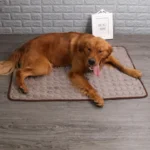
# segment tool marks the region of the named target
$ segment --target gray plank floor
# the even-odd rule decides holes
[[[92,103],[87,101],[85,102],[15,102],[7,100],[7,93],[10,76],[0,76],[0,150],[15,150],[19,149],[26,150],[95,150],[150,150],[150,97],[142,99],[126,100],[110,100],[105,102],[104,108],[98,108]],[[143,73],[142,79],[148,92],[150,91],[150,36],[138,35],[140,36],[121,36],[117,35],[114,40],[110,40],[110,43],[115,46],[125,46],[128,50],[131,57],[137,69],[141,70]],[[0,35],[0,60],[6,59],[12,50],[13,50],[21,44],[37,35]]]

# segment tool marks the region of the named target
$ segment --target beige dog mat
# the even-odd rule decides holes
[[[37,77],[33,77],[27,78],[25,82],[26,82],[27,86],[29,89],[29,93],[27,94],[22,94],[18,89],[18,88],[15,83],[15,73],[13,73],[11,80],[9,89],[8,96],[11,100],[23,100],[27,101],[60,100],[87,100],[88,98],[80,93],[79,90],[72,86],[67,76],[67,72],[69,71],[69,67],[64,67],[66,68],[59,67],[61,68],[54,68],[52,73],[51,74],[47,76]],[[147,93],[143,84],[141,80],[133,78],[127,75],[122,73],[116,69],[112,67],[105,65],[101,71],[100,77],[95,76],[92,72],[86,74],[86,76],[89,81],[98,92],[105,99],[125,99],[138,98],[142,98],[147,96]],[[133,68],[134,68],[134,66],[125,48],[121,47],[114,47],[113,55],[117,58],[118,58],[120,62],[126,66]]]

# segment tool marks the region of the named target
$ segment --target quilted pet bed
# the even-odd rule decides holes
[[[9,89],[8,95],[9,99],[13,100],[36,101],[43,101],[68,100],[78,100],[76,101],[84,100],[88,100],[88,98],[80,93],[79,90],[72,86],[71,82],[68,80],[67,73],[69,71],[70,67],[61,67],[59,68],[54,68],[52,73],[51,74],[47,76],[35,77],[31,77],[27,78],[25,82],[26,82],[27,86],[29,89],[29,93],[27,94],[22,94],[18,89],[15,83],[15,72],[12,74]],[[101,71],[101,73],[100,77],[95,76],[94,74],[89,72],[90,73],[85,74],[86,77],[93,86],[98,92],[105,100],[114,99],[123,99],[142,98],[147,96],[147,93],[145,88],[141,80],[133,78],[127,75],[122,73],[116,69],[112,67],[105,65]],[[123,47],[114,47],[113,55],[124,65],[129,67],[134,68],[134,66],[125,48]]]

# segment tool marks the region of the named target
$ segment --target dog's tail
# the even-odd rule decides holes
[[[21,56],[21,48],[17,49],[12,53],[12,54],[7,61],[0,61],[0,75],[7,75],[13,72],[15,68],[15,67],[19,60]]]

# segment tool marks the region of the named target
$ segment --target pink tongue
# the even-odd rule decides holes
[[[94,66],[93,70],[95,75],[98,76],[100,75],[100,72],[99,65],[95,66]]]

